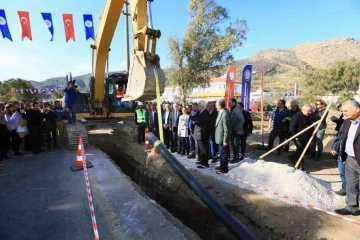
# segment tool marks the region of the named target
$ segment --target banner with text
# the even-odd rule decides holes
[[[229,99],[234,98],[235,87],[236,75],[236,67],[232,67],[228,70],[227,74],[226,83],[225,96],[225,100],[226,108],[229,109],[230,109],[229,104]]]
[[[242,79],[242,86],[241,101],[244,105],[244,109],[247,111],[249,111],[250,107],[250,97],[251,87],[252,69],[252,65],[246,65],[243,70]]]

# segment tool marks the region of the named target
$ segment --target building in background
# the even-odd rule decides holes
[[[217,78],[210,79],[208,86],[204,88],[199,87],[193,89],[186,100],[187,102],[196,101],[202,99],[206,101],[215,101],[220,98],[225,96],[226,82],[226,74],[224,76]],[[181,98],[181,92],[179,87],[174,87],[168,86],[164,88],[164,92],[161,98],[162,101],[166,101],[171,102],[179,101]],[[242,86],[240,81],[235,81],[235,98],[241,98],[241,90]]]

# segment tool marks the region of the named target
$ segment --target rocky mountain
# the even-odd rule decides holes
[[[265,89],[269,91],[286,91],[293,90],[295,82],[298,82],[300,89],[302,86],[302,72],[305,70],[315,68],[324,68],[337,62],[353,58],[360,59],[360,41],[356,40],[353,38],[339,38],[337,39],[332,39],[319,42],[305,43],[291,48],[283,49],[268,49],[259,51],[247,58],[237,60],[235,64],[238,70],[237,77],[241,79],[242,72],[243,67],[248,64],[253,64],[253,70],[257,72],[253,76],[253,89],[258,88],[260,83],[261,69],[263,69],[264,75]]]
[[[296,81],[301,89],[302,73],[305,69],[318,68],[324,68],[339,61],[355,58],[360,59],[360,41],[350,38],[338,38],[317,42],[305,43],[291,48],[281,49],[269,49],[258,51],[249,57],[235,61],[235,65],[238,69],[237,78],[241,79],[242,70],[245,65],[252,64],[253,68],[256,72],[253,76],[253,89],[259,88],[261,68],[264,70],[265,89],[269,91],[291,91]],[[55,77],[41,82],[31,81],[35,87],[45,88],[51,86],[65,86],[66,82],[65,77]],[[91,74],[72,77],[76,80],[78,86],[81,91],[89,91],[89,85]]]

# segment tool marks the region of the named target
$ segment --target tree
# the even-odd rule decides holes
[[[304,73],[304,78],[306,85],[306,89],[303,90],[301,94],[304,99],[313,101],[317,98],[322,95],[331,93],[332,94],[348,96],[353,96],[359,88],[360,80],[360,61],[353,59],[348,60],[339,62],[327,68],[323,69],[316,69],[310,70]]]
[[[230,19],[227,9],[219,5],[213,0],[191,0],[188,6],[189,14],[189,23],[182,39],[171,34],[168,39],[168,47],[170,54],[171,67],[168,72],[168,84],[181,87],[180,88],[182,102],[185,102],[186,97],[192,89],[199,86],[206,87],[211,76],[223,74],[225,66],[230,65],[233,61],[233,57],[231,51],[242,46],[244,41],[246,40],[245,35],[248,30],[247,24],[245,20],[236,20],[233,24]]]
[[[30,81],[27,81],[22,79],[16,78],[18,79],[11,78],[13,79],[5,80],[4,82],[0,82],[0,99],[3,101],[15,101],[25,99],[33,100],[37,100],[38,96],[25,91],[24,92],[23,94],[12,94],[11,91],[12,88],[25,89],[30,89],[34,88]]]

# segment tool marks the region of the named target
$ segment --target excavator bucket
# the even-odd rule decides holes
[[[159,83],[160,90],[160,94],[164,93],[164,89],[166,81],[165,75],[163,71],[160,67],[159,60],[155,61],[152,61],[146,58],[144,52],[138,52],[133,54],[131,59],[130,64],[129,74],[127,87],[123,101],[148,101],[156,99],[156,91],[155,66],[157,72]]]

